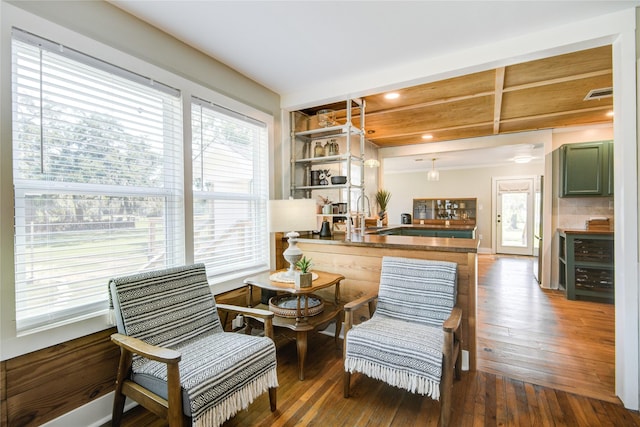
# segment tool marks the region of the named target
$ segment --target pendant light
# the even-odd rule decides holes
[[[428,172],[427,176],[427,180],[430,181],[439,181],[439,170],[438,172],[435,168],[435,162],[436,158],[432,158],[432,170]]]

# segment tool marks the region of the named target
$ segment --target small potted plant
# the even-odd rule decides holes
[[[312,286],[312,273],[310,272],[311,264],[312,266],[311,260],[303,256],[295,265],[298,269],[295,273],[294,282],[296,288],[307,288]]]
[[[332,201],[327,197],[319,195],[318,198],[320,200],[321,212],[319,213],[326,214],[332,214]]]
[[[379,226],[381,226],[383,222],[386,222],[386,212],[387,208],[391,195],[389,191],[383,189],[379,189],[375,195],[375,199],[378,205],[379,209]]]

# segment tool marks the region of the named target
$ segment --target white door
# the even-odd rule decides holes
[[[496,216],[496,253],[523,255],[533,255],[534,241],[534,177],[529,178],[498,178],[494,180],[495,184]]]

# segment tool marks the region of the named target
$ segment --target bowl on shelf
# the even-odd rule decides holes
[[[334,185],[345,184],[347,180],[347,177],[345,176],[332,176],[331,179],[331,183]]]

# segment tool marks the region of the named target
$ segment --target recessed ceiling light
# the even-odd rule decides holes
[[[514,162],[517,163],[521,164],[528,163],[533,159],[533,157],[529,155],[519,155],[514,157]]]
[[[426,135],[422,135],[422,139],[424,139],[428,140],[433,138],[433,135],[429,134],[424,134]]]
[[[398,93],[394,92],[391,92],[384,95],[385,100],[386,99],[391,100],[399,98],[400,95]]]

